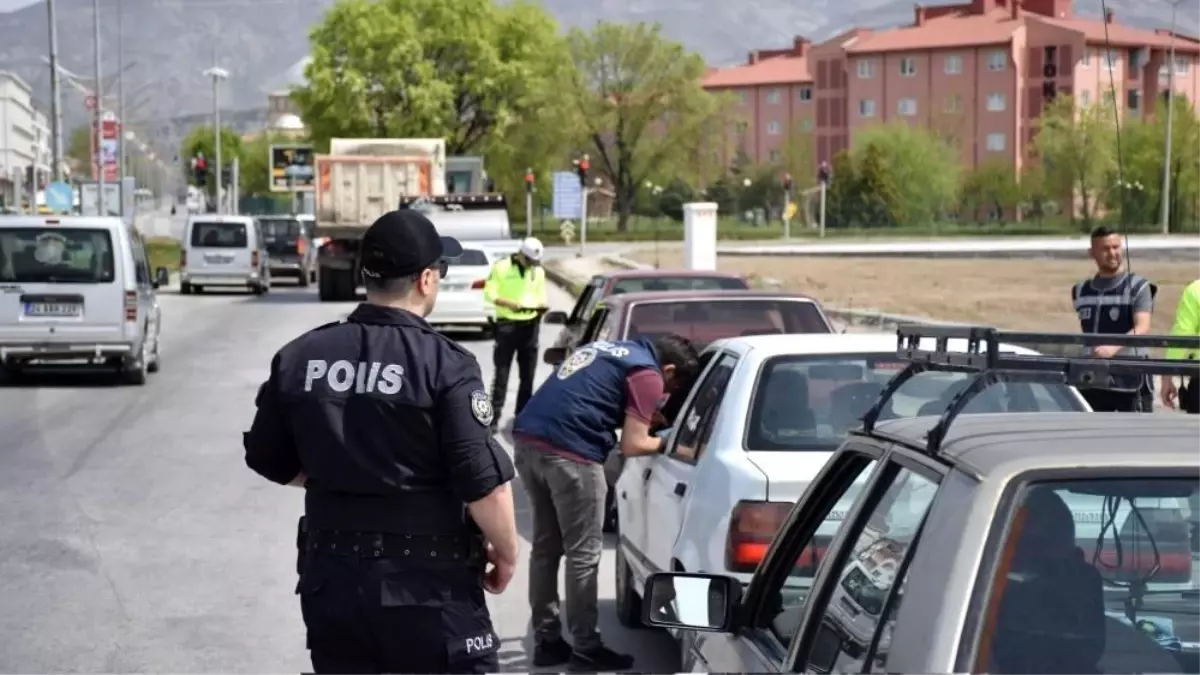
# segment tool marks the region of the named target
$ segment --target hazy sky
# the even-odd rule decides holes
[[[42,0],[0,0],[0,12],[7,12],[40,2]]]

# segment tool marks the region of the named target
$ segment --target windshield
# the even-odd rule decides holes
[[[106,283],[114,280],[114,259],[111,237],[106,229],[84,229],[0,228],[0,282],[63,283]]]
[[[303,230],[302,224],[298,220],[292,219],[284,219],[272,218],[270,219],[260,219],[259,221],[264,237],[269,239],[277,237],[297,237],[302,236]]]
[[[1003,584],[1003,593],[990,595],[1002,598],[993,632],[990,659],[998,668],[987,672],[1196,672],[1200,653],[1200,607],[1196,555],[1200,523],[1200,480],[1194,475],[1176,478],[1139,478],[1132,468],[1121,471],[1126,477],[1035,483],[1023,491],[1021,503],[1004,550],[1011,563],[994,585]]]
[[[740,289],[749,289],[746,279],[738,278],[710,277],[695,276],[656,276],[641,278],[622,278],[615,281],[609,294],[617,294],[633,292],[650,291],[733,290]]]
[[[462,255],[452,264],[460,266],[488,266],[489,262],[486,254],[482,250],[474,249],[463,249]]]
[[[770,334],[831,333],[831,328],[822,311],[812,302],[780,299],[724,300],[717,298],[706,298],[681,301],[658,301],[638,303],[631,308],[626,333],[627,337],[642,336],[652,338],[671,333],[678,334],[692,341],[698,349],[718,339],[740,336]]]
[[[789,355],[770,359],[760,371],[751,408],[748,414],[746,447],[750,450],[833,450],[839,445],[845,433],[859,425],[862,417],[877,400],[889,380],[908,365],[893,355]],[[1024,384],[994,384],[972,400],[964,413],[1082,411],[1082,407],[1066,385]],[[925,372],[911,379],[896,392],[880,416],[880,420],[942,414],[950,401],[970,380],[966,373]]]
[[[246,248],[248,244],[246,225],[242,223],[220,222],[195,222],[192,229],[191,243],[192,247],[217,248]]]

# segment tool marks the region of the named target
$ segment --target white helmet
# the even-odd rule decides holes
[[[520,246],[519,252],[530,260],[537,262],[541,262],[544,252],[544,248],[542,242],[534,237],[528,237],[523,240]]]

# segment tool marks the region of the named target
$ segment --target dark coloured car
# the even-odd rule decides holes
[[[311,216],[280,215],[282,216],[257,216],[269,260],[270,271],[273,278],[295,278],[301,287],[306,287],[315,280],[316,272],[315,255],[317,250],[312,241],[313,223]]]

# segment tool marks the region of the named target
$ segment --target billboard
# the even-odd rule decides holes
[[[119,137],[121,133],[121,125],[114,117],[106,115],[103,119],[93,123],[92,135],[94,160],[92,170],[93,180],[99,180],[99,170],[104,170],[104,181],[109,182],[117,182],[120,173],[118,164],[119,154]]]
[[[274,192],[312,191],[314,184],[314,155],[312,145],[271,145],[269,151],[270,173],[270,189]]]

